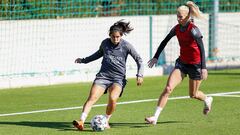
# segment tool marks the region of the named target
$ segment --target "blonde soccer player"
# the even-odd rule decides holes
[[[205,59],[205,54],[204,47],[202,39],[203,37],[198,27],[193,23],[192,18],[194,17],[201,18],[202,16],[201,12],[196,4],[192,1],[188,1],[184,5],[177,7],[177,18],[178,24],[173,27],[169,33],[161,43],[156,52],[153,58],[148,62],[148,65],[151,69],[157,62],[160,54],[167,44],[170,39],[174,36],[176,36],[178,40],[180,48],[180,56],[176,60],[175,67],[169,76],[167,83],[162,93],[159,98],[155,112],[153,116],[145,118],[145,121],[150,124],[156,124],[159,116],[161,112],[165,106],[168,100],[169,95],[173,92],[174,88],[181,83],[184,78],[188,75],[189,77],[189,94],[191,98],[197,99],[204,102],[203,114],[207,114],[210,112],[213,99],[212,97],[207,97],[203,92],[199,90],[200,85],[203,80],[207,79],[208,72],[207,71]]]

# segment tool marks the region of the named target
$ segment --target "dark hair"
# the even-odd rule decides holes
[[[117,31],[120,32],[121,37],[123,34],[125,35],[129,33],[134,29],[129,26],[130,24],[130,22],[124,22],[123,18],[122,20],[120,20],[115,23],[110,27],[109,31],[109,35],[112,34],[112,33]]]

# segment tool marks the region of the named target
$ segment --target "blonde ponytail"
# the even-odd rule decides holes
[[[200,19],[204,18],[202,14],[202,13],[199,8],[194,2],[190,1],[188,1],[187,3],[186,1],[186,6],[189,7],[190,11],[190,15],[193,17],[199,18]]]

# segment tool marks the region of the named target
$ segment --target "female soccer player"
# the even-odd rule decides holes
[[[202,39],[202,35],[197,27],[192,22],[191,17],[201,18],[201,12],[198,7],[195,3],[189,1],[184,5],[178,7],[177,12],[177,18],[178,24],[174,27],[172,29],[169,33],[161,43],[156,52],[153,58],[148,62],[148,65],[151,69],[155,63],[156,64],[160,54],[168,42],[173,36],[177,36],[178,41],[180,46],[180,56],[176,59],[175,67],[171,73],[169,77],[166,85],[162,93],[159,98],[156,110],[154,115],[150,117],[145,117],[145,121],[150,124],[156,124],[161,111],[165,106],[168,100],[169,96],[177,85],[188,75],[189,77],[189,94],[191,98],[194,98],[204,102],[204,106],[203,113],[207,114],[210,112],[213,99],[212,97],[207,97],[203,92],[199,90],[200,85],[203,80],[207,79],[207,75],[208,75],[206,67],[204,47]]]
[[[88,63],[95,60],[100,59],[98,58],[103,57],[100,71],[96,75],[96,77],[94,81],[88,98],[83,107],[81,116],[79,121],[74,119],[73,124],[77,129],[82,130],[84,129],[84,123],[93,105],[104,93],[109,92],[109,99],[108,104],[106,110],[106,115],[108,122],[115,109],[118,98],[122,95],[126,82],[125,75],[126,77],[126,61],[129,54],[133,57],[137,65],[137,75],[136,73],[137,81],[137,86],[141,85],[143,82],[143,67],[142,60],[140,56],[136,51],[131,44],[122,38],[122,36],[127,34],[134,29],[129,26],[130,22],[125,22],[121,20],[112,25],[110,28],[109,33],[110,38],[107,38],[104,40],[102,42],[99,49],[95,53],[88,57],[84,58],[77,58],[74,63]],[[109,123],[107,128],[110,128]]]

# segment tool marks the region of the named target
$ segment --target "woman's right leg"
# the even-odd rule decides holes
[[[102,87],[98,85],[94,84],[93,84],[89,94],[89,96],[83,107],[81,116],[79,121],[75,120],[73,121],[73,125],[80,130],[83,130],[84,128],[84,123],[87,117],[87,116],[91,109],[94,103],[95,104],[97,102],[100,97],[104,94],[105,88]]]
[[[146,118],[145,119],[146,122],[150,124],[156,124],[158,118],[162,110],[165,106],[168,100],[169,95],[170,95],[176,86],[184,79],[185,75],[186,74],[184,74],[178,69],[174,69],[171,73],[168,79],[167,84],[164,89],[160,96],[158,101],[156,110],[154,114],[154,116]]]
[[[169,96],[177,85],[181,83],[181,82],[184,78],[185,77],[185,73],[184,75],[179,69],[174,69],[170,75],[168,79],[167,83],[164,89],[159,98],[157,106],[163,108],[164,108],[167,102]]]
[[[98,85],[94,84],[93,85],[89,94],[89,96],[83,107],[82,112],[83,114],[84,112],[87,116],[90,111],[94,103],[95,104],[97,102],[100,97],[104,94],[105,88],[102,87]]]

